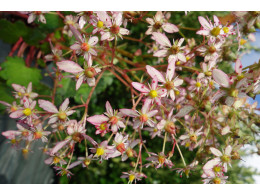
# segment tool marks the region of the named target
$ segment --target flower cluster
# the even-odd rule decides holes
[[[69,15],[63,18],[64,22],[63,34],[70,37],[70,44],[66,53],[60,48],[50,43],[52,53],[45,56],[45,61],[54,61],[56,65],[54,69],[54,89],[51,96],[45,98],[32,91],[32,82],[26,87],[16,84],[12,84],[16,101],[11,104],[1,101],[0,103],[6,106],[9,117],[17,120],[17,130],[9,130],[2,133],[16,149],[22,148],[23,154],[28,154],[32,143],[39,140],[45,143],[44,151],[47,156],[45,163],[55,168],[61,175],[73,176],[73,168],[79,166],[85,168],[92,166],[92,161],[102,162],[114,158],[119,158],[123,162],[131,164],[132,168],[123,172],[121,178],[127,178],[129,183],[137,182],[147,177],[143,168],[152,168],[159,169],[165,167],[169,168],[169,174],[173,169],[182,176],[183,172],[188,177],[192,171],[202,170],[202,182],[219,184],[228,182],[227,172],[233,162],[240,159],[239,150],[246,140],[241,137],[242,130],[240,122],[250,128],[249,134],[260,133],[251,126],[260,122],[255,112],[256,105],[251,106],[246,103],[247,97],[255,97],[260,91],[260,69],[259,62],[247,68],[243,68],[239,55],[234,56],[235,70],[230,74],[225,73],[219,65],[226,57],[226,50],[233,45],[241,48],[241,34],[245,36],[249,35],[239,31],[239,24],[222,24],[217,16],[213,16],[213,21],[200,15],[197,22],[201,24],[201,28],[196,30],[196,34],[203,37],[203,41],[198,43],[193,39],[188,39],[180,32],[182,25],[171,24],[171,13],[158,11],[154,17],[145,17],[147,13],[137,12],[120,12],[92,11],[90,12],[77,12],[75,16]],[[114,109],[112,100],[104,102],[106,111],[92,115],[88,112],[88,107],[98,83],[105,72],[112,74],[122,82],[132,94],[132,106]],[[87,100],[81,98],[82,104],[76,105],[67,97],[59,106],[55,104],[56,90],[62,77],[76,82],[76,90],[83,89],[82,84],[86,82],[90,89]],[[118,47],[116,43],[127,40],[145,44],[148,53],[152,53],[152,58],[158,58],[159,64],[137,64],[129,59],[143,55],[144,50],[138,50],[133,54]],[[145,32],[148,43],[143,40],[130,37],[132,31],[126,28],[128,22],[136,24],[140,21],[146,21],[148,24]],[[28,18],[28,23],[32,22],[38,17],[41,22],[46,23],[43,13],[31,12]],[[246,17],[249,26],[256,23],[259,19],[259,14],[245,13],[251,15]],[[124,70],[117,61],[130,64],[136,68]],[[160,143],[153,152],[149,146],[155,138]],[[85,155],[76,156],[75,151],[79,146],[83,146]],[[134,73],[130,76],[130,71],[143,71],[142,77]],[[181,159],[182,165],[175,163],[176,159]],[[190,153],[192,157],[186,158],[185,153]],[[195,60],[198,55],[201,61]],[[169,37],[174,37],[171,43]]]

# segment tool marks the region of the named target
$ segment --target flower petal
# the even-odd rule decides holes
[[[161,33],[156,32],[152,33],[153,36],[156,41],[157,42],[161,45],[165,47],[171,47],[171,44],[169,40],[166,36],[167,35],[165,35]]]
[[[229,88],[230,86],[230,80],[227,74],[222,71],[218,69],[214,69],[212,72],[213,78],[218,84],[226,88]]]
[[[44,110],[49,112],[52,113],[57,113],[59,112],[54,104],[49,101],[43,100],[38,100],[39,106],[44,109]]]
[[[60,67],[58,68],[66,72],[73,73],[78,73],[83,71],[83,69],[76,63],[72,61],[68,60],[63,60],[65,61],[57,62],[57,66]]]

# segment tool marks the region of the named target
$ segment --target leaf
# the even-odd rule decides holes
[[[60,105],[64,100],[66,98],[74,97],[76,92],[75,86],[76,88],[76,83],[73,79],[69,78],[63,78],[57,85],[62,87],[58,87],[57,90],[56,94],[57,94],[55,99],[56,101],[56,105]],[[66,73],[65,73],[64,75],[71,75]]]
[[[39,24],[39,29],[43,30],[50,33],[54,31],[56,29],[63,26],[63,22],[61,18],[58,15],[54,14],[44,14],[44,15],[46,19],[46,24],[40,22],[36,22]]]
[[[180,110],[175,116],[176,117],[182,117],[186,115],[194,109],[194,107],[190,105],[187,105],[182,108]]]
[[[74,97],[74,100],[77,102],[75,103],[82,104],[81,98],[81,96],[83,100],[86,101],[91,90],[91,87],[87,86],[89,85],[85,83],[84,84],[83,83],[77,91]]]
[[[0,22],[0,30],[1,28],[0,36],[0,40],[1,38],[4,42],[12,44],[17,42],[20,36],[21,37],[22,37],[28,34],[29,30],[29,28],[21,21],[17,21],[14,23],[11,22],[5,19],[1,19]]]
[[[5,84],[1,83],[0,84],[0,93],[1,91],[0,100],[3,101],[4,101],[11,104],[14,100],[10,91],[11,91],[11,89],[3,85]],[[0,111],[3,110],[5,110],[6,106],[5,106],[1,104],[0,105]]]
[[[14,83],[17,84],[24,85],[22,86],[27,86],[31,81],[34,86],[37,85],[39,85],[40,81],[42,78],[41,72],[39,69],[26,67],[25,63],[23,58],[15,57],[7,57],[7,60],[1,64],[1,66],[3,69],[0,73],[0,77],[7,81],[7,85],[10,86]]]

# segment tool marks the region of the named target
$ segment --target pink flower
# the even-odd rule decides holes
[[[109,118],[107,116],[103,115],[97,115],[89,117],[87,119],[88,123],[89,122],[94,125],[95,125],[96,129],[97,129],[95,133],[97,134],[101,134],[102,138],[109,130],[109,123],[108,125]]]
[[[122,133],[117,133],[114,139],[114,140],[113,144],[115,148],[117,151],[118,153],[119,151],[119,155],[123,154],[126,150],[126,147],[127,149],[129,143],[127,142],[128,138],[128,135],[124,136],[123,137]]]
[[[32,129],[32,134],[30,134],[29,139],[32,140],[36,140],[41,139],[43,143],[44,142],[47,142],[48,140],[47,136],[51,134],[51,132],[49,131],[45,131],[44,128],[43,128],[41,123],[40,122],[37,126]]]
[[[124,174],[119,178],[128,178],[130,184],[131,183],[134,181],[136,184],[136,181],[140,181],[143,177],[146,178],[148,177],[146,175],[142,173],[138,173],[133,171],[128,171],[130,172],[121,172]]]
[[[104,141],[99,144],[94,148],[90,148],[92,153],[95,153],[94,157],[100,157],[102,162],[102,159],[107,160],[109,158],[113,158],[120,155],[120,153],[116,152],[116,151],[113,146],[108,146],[108,141],[106,140]]]
[[[74,35],[78,41],[70,47],[71,49],[76,51],[76,54],[82,54],[84,56],[85,60],[89,61],[89,59],[92,59],[91,55],[97,56],[97,52],[93,49],[94,47],[98,42],[98,37],[96,36],[90,37],[89,39],[85,39],[87,38],[81,36],[81,35],[74,27],[70,26],[72,31]]]
[[[226,74],[222,71],[218,69],[214,69],[212,72],[214,81],[219,84],[221,88],[215,93],[211,100],[212,102],[216,102],[215,101],[223,96],[227,97],[226,98],[225,103],[229,106],[233,105],[233,104],[237,98],[240,98],[247,97],[247,95],[244,91],[243,93],[243,86],[244,88],[247,84],[247,78],[244,78],[240,80],[238,80],[234,82],[231,81],[227,74]]]
[[[56,164],[60,163],[61,166],[67,164],[67,162],[62,158],[64,157],[62,157],[57,153],[56,155],[52,154],[51,155],[51,156],[44,161],[44,163],[49,165]]]
[[[23,97],[23,107],[18,108],[18,109],[10,114],[10,117],[13,118],[19,118],[23,120],[24,119],[26,119],[28,124],[32,124],[32,120],[38,118],[36,114],[35,113],[34,106],[35,108],[36,102],[37,101],[31,101],[33,102],[29,101],[30,100],[26,97]]]
[[[72,61],[66,60],[62,61],[57,63],[58,68],[66,72],[72,73],[74,74],[76,79],[77,79],[76,86],[76,90],[78,90],[83,82],[86,80],[89,86],[94,86],[95,84],[95,77],[97,74],[97,73],[101,72],[101,69],[94,67],[92,67],[92,61],[89,57],[88,62],[88,66],[85,66],[84,70],[83,68],[82,68],[76,63]]]
[[[198,52],[200,52],[200,55],[204,56],[204,60],[205,62],[210,61],[214,61],[218,58],[221,51],[221,47],[223,43],[224,42],[219,41],[215,42],[217,41],[212,42],[208,41],[208,45],[205,45],[197,49]]]
[[[165,17],[161,11],[158,11],[152,20],[152,18],[146,18],[146,21],[151,25],[148,28],[148,29],[145,34],[148,35],[152,34],[154,32],[159,32],[163,30],[166,32],[171,33],[178,32],[179,30],[177,26],[173,24],[169,23],[167,23],[167,19],[166,21]]]
[[[199,128],[199,129],[195,131],[191,128],[189,132],[188,131],[185,135],[181,135],[179,138],[181,141],[182,139],[181,145],[185,145],[185,147],[189,147],[190,152],[191,151],[194,150],[197,146],[201,144],[201,142],[198,142],[198,138],[202,133],[203,135],[202,128],[204,127]]]
[[[59,142],[54,146],[50,152],[50,154],[54,154],[60,150],[60,149],[69,144],[69,145],[74,146],[74,144],[80,142],[85,138],[86,138],[86,133],[85,135],[86,130],[84,126],[85,126],[84,123],[80,122],[78,122],[75,120],[71,120],[68,125],[67,132],[69,136],[66,137],[65,140]]]
[[[164,49],[159,50],[156,52],[154,54],[155,57],[168,57],[168,62],[170,63],[171,60],[175,59],[176,61],[179,60],[185,62],[186,62],[186,58],[183,51],[185,47],[181,47],[182,43],[184,42],[184,38],[182,38],[179,40],[174,41],[174,38],[173,41],[173,46],[170,42],[166,35],[158,32],[154,32],[153,34],[152,32],[153,39],[160,44],[163,48]]]
[[[223,41],[222,36],[223,38],[224,32],[222,28],[222,25],[220,25],[220,22],[216,15],[213,16],[214,20],[214,24],[212,24],[210,20],[207,21],[204,17],[200,16],[198,18],[199,21],[202,26],[202,29],[198,31],[197,30],[197,34],[201,35],[208,36],[211,42],[213,42],[218,38]]]
[[[133,127],[135,129],[141,127],[139,128],[143,128],[144,125],[149,125],[147,126],[154,127],[155,125],[155,123],[151,118],[157,114],[158,110],[151,110],[150,112],[151,105],[149,99],[148,101],[146,100],[141,110],[142,111],[138,111],[130,109],[120,109],[120,112],[127,116],[133,117],[134,118],[134,122]]]
[[[223,168],[223,172],[227,172],[227,165],[231,166],[231,158],[232,146],[230,145],[228,145],[223,153],[218,150],[218,149],[212,147],[211,146],[210,151],[217,157],[209,161],[204,165],[203,170],[207,170],[211,169],[215,166],[221,164]]]
[[[151,66],[147,65],[146,68],[146,69],[148,73],[153,79],[156,77],[157,77],[158,81],[163,83],[163,86],[161,86],[167,90],[167,98],[169,95],[174,102],[175,98],[175,94],[177,90],[179,92],[178,88],[183,82],[183,80],[176,77],[177,78],[173,78],[175,73],[175,60],[172,60],[169,64],[165,76],[157,70]]]
[[[8,113],[11,113],[17,110],[19,109],[17,108],[21,107],[17,105],[15,101],[12,103],[12,105],[6,102],[2,101],[0,101],[0,104],[2,104],[8,107],[7,108]]]
[[[152,83],[151,86],[149,84],[149,88],[144,85],[144,84],[136,82],[132,82],[132,86],[146,96],[147,96],[146,100],[149,100],[152,104],[155,100],[156,104],[161,105],[161,98],[166,96],[167,94],[167,90],[165,89],[161,89],[158,85],[158,81],[157,77],[153,77]]]
[[[107,100],[106,105],[106,110],[105,114],[109,119],[108,123],[110,124],[111,129],[113,133],[115,133],[121,128],[125,128],[125,124],[122,122],[123,118],[122,118],[123,116],[121,112],[117,113],[119,112],[117,110],[113,110],[109,102]]]
[[[106,40],[111,41],[115,39],[117,39],[118,35],[122,40],[122,35],[128,35],[130,31],[125,28],[121,28],[122,22],[123,22],[122,13],[120,13],[113,15],[113,17],[112,22],[110,18],[108,19],[108,23],[111,23],[109,27],[109,24],[108,27],[109,29],[102,33],[101,39],[102,41]]]
[[[33,12],[28,12],[29,16],[27,20],[27,21],[29,24],[33,22],[37,17],[39,19],[37,20],[43,23],[46,24],[46,20],[44,16],[45,15],[43,14],[48,12],[38,11],[31,11]]]
[[[125,153],[122,154],[122,161],[126,161],[129,157],[136,157],[137,155],[135,150],[132,149],[136,146],[136,145],[140,143],[140,139],[135,139],[137,140],[133,140],[131,141],[127,140],[125,148],[126,148]]]
[[[44,57],[45,60],[48,61],[52,61],[57,62],[61,60],[65,60],[64,59],[62,56],[62,50],[58,49],[54,47],[53,46],[51,42],[50,41],[50,45],[52,53],[53,54],[49,54]]]
[[[90,22],[94,27],[94,31],[93,29],[92,34],[96,34],[97,32],[101,33],[99,32],[104,32],[104,30],[112,26],[112,23],[110,18],[106,11],[98,11],[96,12],[97,16],[98,17],[94,16],[92,17],[90,21]]]
[[[151,163],[149,163],[144,166],[149,167],[151,165],[155,165],[155,167],[156,169],[164,166],[163,165],[167,166],[166,165],[170,168],[172,168],[172,166],[174,166],[171,160],[167,159],[167,158],[163,152],[160,152],[158,155],[154,153],[149,152],[151,153],[148,153],[152,155],[151,156],[147,158],[146,159],[146,160],[151,161],[153,162]]]
[[[23,86],[16,84],[12,84],[12,86],[16,92],[14,92],[15,98],[18,99],[23,99],[21,98],[26,97],[30,100],[34,99],[34,98],[38,97],[38,94],[33,92],[32,91],[32,82],[30,82],[27,87],[26,89],[24,86]]]
[[[94,158],[92,153],[91,155],[90,155],[86,157],[78,157],[78,160],[74,162],[69,165],[68,169],[71,169],[81,164],[82,164],[83,169],[84,168],[89,166],[88,165],[91,163],[92,160],[98,160]]]
[[[53,114],[53,115],[50,116],[50,120],[49,120],[48,124],[52,124],[58,122],[56,121],[62,122],[66,122],[68,120],[68,116],[69,116],[75,112],[75,110],[70,110],[69,106],[68,108],[69,103],[69,99],[67,98],[66,98],[59,108],[59,111],[54,104],[49,101],[43,100],[38,100],[39,106],[45,110],[46,111]]]

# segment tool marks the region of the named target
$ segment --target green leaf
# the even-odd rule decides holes
[[[1,66],[3,69],[0,73],[0,77],[7,81],[7,85],[10,86],[14,83],[16,84],[20,84],[21,85],[26,86],[31,82],[34,84],[32,85],[37,85],[39,84],[41,79],[42,79],[41,71],[39,69],[26,67],[25,63],[23,58],[15,57],[7,57],[7,60],[1,64]]]
[[[47,32],[52,32],[56,29],[63,26],[63,22],[61,18],[58,15],[54,14],[46,14],[44,15],[46,19],[46,24],[42,23],[39,22],[39,29],[41,29]]]
[[[0,85],[0,89],[1,93],[0,98],[1,101],[4,101],[11,104],[14,100],[10,91],[11,91],[10,88],[9,88],[5,86],[3,86],[5,85],[1,83]],[[0,105],[0,111],[3,110],[7,109],[5,108],[7,107],[1,104]]]
[[[0,22],[0,30],[1,28],[0,36],[0,40],[1,38],[4,42],[12,44],[18,41],[19,37],[22,37],[28,34],[29,30],[27,26],[21,21],[17,21],[14,23],[11,22],[7,20],[3,19],[1,19]]]
[[[82,104],[81,98],[82,96],[83,101],[86,101],[91,90],[91,87],[87,86],[89,85],[85,83],[81,85],[81,86],[77,91],[74,97],[74,100],[77,102],[75,103]]]
[[[75,88],[76,84],[74,80],[70,78],[63,78],[58,84],[58,86],[61,86],[57,88],[56,96],[55,100],[56,100],[57,105],[61,104],[64,100],[66,98],[74,97],[76,92]],[[70,75],[66,73],[65,73],[64,75]]]

